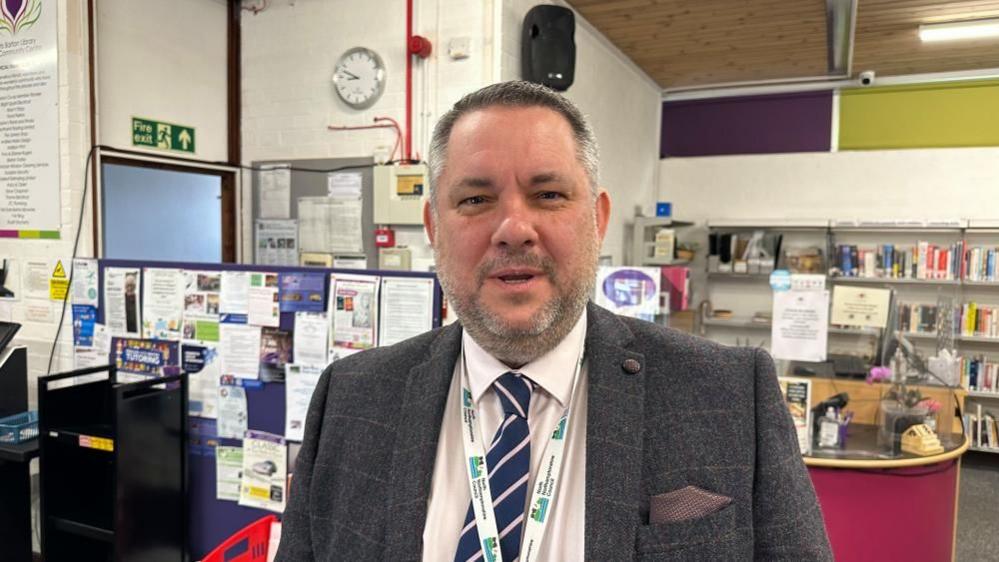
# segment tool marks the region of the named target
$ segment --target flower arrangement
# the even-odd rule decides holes
[[[892,368],[877,366],[872,368],[865,380],[868,384],[872,384],[876,382],[890,382],[891,386],[883,395],[882,400],[891,400],[897,402],[899,406],[910,408],[918,406],[925,407],[924,402],[934,402],[938,411],[941,405],[934,400],[923,397],[920,391],[916,388],[909,388],[905,382],[904,377],[895,377]]]

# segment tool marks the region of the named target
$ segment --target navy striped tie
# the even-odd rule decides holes
[[[527,419],[533,386],[532,382],[518,373],[506,372],[492,384],[503,406],[504,419],[499,427],[487,453],[486,459],[502,558],[504,562],[513,562],[519,557],[530,466],[530,435]],[[454,560],[458,562],[469,562],[482,559],[483,552],[476,525],[472,506],[469,502],[465,523],[461,532]]]

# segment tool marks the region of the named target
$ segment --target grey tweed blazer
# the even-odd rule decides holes
[[[619,317],[591,303],[587,310],[588,409],[586,443],[585,559],[597,561],[735,560],[832,560],[823,521],[768,354],[758,349],[727,347],[650,323]],[[454,324],[394,345],[351,356],[332,364],[321,377],[308,412],[305,434],[292,483],[277,560],[282,562],[317,561],[419,561],[439,431],[461,339],[461,326]],[[650,497],[692,485],[732,498],[730,505],[702,518],[675,523],[649,524]]]

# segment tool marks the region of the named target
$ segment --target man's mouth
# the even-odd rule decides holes
[[[506,284],[514,285],[519,284],[524,284],[541,275],[541,271],[530,269],[504,269],[493,274],[490,276]]]

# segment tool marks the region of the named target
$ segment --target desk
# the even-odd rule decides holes
[[[942,437],[943,454],[921,457],[905,453],[894,457],[877,451],[877,426],[852,424],[849,429],[846,450],[818,450],[804,458],[817,493],[836,560],[842,562],[869,560],[886,560],[939,561],[952,560],[955,544],[960,456],[968,449],[969,441],[961,433]]]
[[[38,439],[34,439],[21,444],[0,444],[0,545],[3,545],[3,558],[13,560],[32,560],[30,475],[29,464],[31,459],[37,457],[39,453]]]

